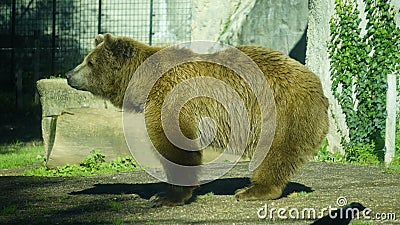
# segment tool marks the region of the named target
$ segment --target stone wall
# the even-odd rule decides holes
[[[329,149],[332,151],[341,150],[340,142],[341,136],[338,131],[339,129],[346,133],[342,135],[348,136],[345,120],[344,116],[338,104],[331,91],[330,69],[329,56],[327,46],[327,44],[330,40],[330,27],[329,22],[334,10],[334,1],[326,1],[312,0],[310,3],[310,12],[308,22],[307,45],[307,50],[306,65],[321,78],[325,94],[328,98],[330,103],[330,130],[328,134]]]
[[[191,23],[192,35],[192,40],[200,40],[215,41],[219,40],[221,34],[225,28],[224,28],[229,22],[231,16],[236,12],[238,7],[249,4],[255,0],[232,0],[222,1],[200,0],[192,0],[192,19]]]
[[[260,45],[273,48],[281,51],[289,55],[303,63],[305,62],[305,52],[306,44],[305,40],[307,27],[308,5],[308,1],[297,1],[287,0],[281,1],[247,0],[214,1],[204,0],[193,0],[193,6],[192,29],[192,40],[204,40],[219,41],[233,45]]]
[[[294,1],[290,0],[278,1],[271,1],[257,0],[248,3],[242,10],[239,9],[235,14],[231,16],[226,29],[222,34],[221,40],[234,45],[242,44],[259,45],[270,47],[281,51],[303,63],[305,62],[305,40],[307,27],[308,5],[308,1]]]

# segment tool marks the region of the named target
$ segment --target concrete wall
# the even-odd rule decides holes
[[[192,29],[192,40],[204,40],[219,41],[233,45],[261,45],[277,49],[291,56],[301,62],[305,64],[305,49],[306,44],[305,40],[306,36],[308,11],[308,1],[302,1],[284,0],[279,2],[268,0],[237,0],[223,1],[193,0],[193,6]]]
[[[244,15],[241,13],[237,13],[230,18],[230,21],[240,21],[242,22],[240,30],[236,31],[234,27],[229,27],[223,35],[223,39],[222,40],[232,44],[253,44],[271,47],[272,48],[277,49],[289,55],[303,63],[305,62],[305,40],[307,27],[308,7],[308,1],[302,1],[285,0],[281,1],[273,1],[257,0],[252,5],[248,15]]]
[[[348,136],[348,132],[346,126],[344,116],[338,104],[331,91],[330,68],[328,49],[327,44],[330,40],[330,28],[329,21],[334,11],[334,1],[328,1],[310,0],[310,12],[308,21],[307,46],[307,50],[306,65],[321,78],[325,94],[328,98],[330,103],[330,129],[328,135],[329,148],[332,152],[341,149],[340,143],[341,135]],[[341,129],[345,133],[341,134],[337,130]]]
[[[192,19],[191,23],[192,35],[192,40],[200,40],[217,41],[223,31],[225,26],[229,21],[231,16],[236,12],[238,7],[243,7],[243,5],[251,4],[255,0],[231,0],[223,1],[201,0],[192,0]]]

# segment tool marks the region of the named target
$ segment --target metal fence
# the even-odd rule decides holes
[[[190,0],[81,0],[58,1],[54,0],[5,0],[0,2],[0,94],[9,93],[16,93],[16,102],[21,102],[17,105],[22,105],[22,99],[30,100],[35,90],[35,83],[39,78],[62,74],[78,64],[93,46],[95,36],[100,33],[105,33],[109,32],[115,35],[129,36],[149,44],[154,45],[184,41],[190,41],[191,33],[190,24],[192,4]]]

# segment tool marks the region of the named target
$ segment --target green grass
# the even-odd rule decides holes
[[[127,172],[141,169],[137,164],[135,160],[131,157],[119,157],[113,161],[109,162],[104,162],[105,155],[98,151],[94,150],[78,165],[73,164],[73,165],[68,164],[54,168],[48,168],[44,165],[36,168],[25,170],[24,175],[27,176],[35,176],[58,177],[87,176],[90,176],[100,174],[109,174],[117,172]]]
[[[354,221],[356,222],[351,222],[350,225],[373,225],[373,223],[371,222],[362,222]]]
[[[24,175],[31,176],[55,176],[59,177],[66,176],[88,176],[98,174],[104,174],[118,172],[125,172],[140,169],[131,157],[120,158],[108,163],[104,162],[104,155],[97,151],[94,151],[88,158],[82,161],[80,165],[66,165],[52,169],[48,169],[44,165],[34,169],[26,170]],[[43,162],[43,143],[38,141],[32,141],[30,142],[17,142],[13,144],[5,145],[0,145],[0,169],[8,169],[33,165]],[[321,147],[320,151],[315,156],[316,161],[340,163],[350,163],[345,160],[345,156],[338,153],[330,153],[327,149],[328,144],[326,140]],[[400,174],[400,132],[398,132],[396,139],[396,154],[394,159],[390,166],[386,167],[383,172],[390,174]],[[369,160],[355,161],[351,162],[352,164],[367,165],[377,165],[379,164],[378,160],[367,158]],[[363,148],[358,149],[361,153]]]
[[[38,141],[32,141],[30,142],[17,142],[13,144],[4,145],[0,145],[0,169],[9,169],[30,166],[40,164],[40,166],[25,170],[23,175],[28,176],[40,176],[59,177],[82,176],[89,176],[99,174],[108,174],[116,172],[125,172],[140,169],[132,157],[119,157],[111,162],[105,162],[105,157],[100,151],[92,151],[91,154],[78,165],[66,165],[50,169],[44,165],[44,156],[43,158],[44,150],[43,143]]]
[[[122,204],[118,202],[114,201],[108,201],[110,202],[106,202],[105,205],[106,207],[111,209],[112,210],[116,211],[120,211],[121,207],[122,209]]]
[[[393,174],[400,174],[400,150],[397,149],[397,151],[393,160],[389,166],[384,170],[384,173]]]
[[[65,79],[65,75],[61,74],[55,74],[57,75],[52,75],[48,78],[51,79]]]
[[[5,216],[9,215],[14,214],[18,211],[18,209],[17,205],[12,205],[8,206],[5,206],[0,209],[0,216]]]
[[[298,197],[306,196],[310,194],[309,192],[303,191],[299,191],[301,192],[296,192]]]
[[[208,199],[214,197],[214,193],[212,192],[208,192],[210,193],[205,193],[207,194],[197,196],[197,199]]]
[[[113,225],[123,225],[124,223],[122,219],[120,219],[116,218],[118,219],[114,219],[112,222]]]
[[[33,141],[25,143],[19,142],[10,145],[6,145],[0,146],[0,169],[7,169],[26,166],[33,165],[38,163],[43,162],[43,152],[44,152],[42,143],[37,141]]]

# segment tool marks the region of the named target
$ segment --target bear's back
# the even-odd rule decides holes
[[[185,136],[191,139],[195,139],[201,136],[204,142],[208,142],[212,135],[216,134],[213,144],[225,148],[231,139],[231,131],[232,123],[230,112],[234,112],[243,117],[245,114],[242,109],[235,104],[221,104],[221,102],[229,102],[232,96],[228,94],[230,88],[236,92],[243,102],[247,113],[250,126],[247,152],[250,157],[259,139],[261,123],[260,105],[265,106],[270,110],[276,110],[276,141],[285,142],[292,142],[288,139],[299,140],[299,138],[292,138],[300,133],[307,135],[308,130],[320,125],[320,129],[314,135],[323,136],[327,133],[327,111],[328,103],[323,93],[321,82],[318,77],[303,65],[280,52],[267,48],[255,46],[239,46],[238,49],[250,58],[260,69],[267,81],[275,102],[275,107],[270,106],[271,100],[257,99],[251,87],[241,75],[223,65],[200,60],[181,64],[171,69],[158,80],[153,87],[146,104],[147,114],[150,115],[148,122],[155,125],[161,124],[161,107],[171,108],[185,97],[194,94],[188,92],[194,92],[200,97],[192,98],[184,104],[180,111],[180,127]],[[187,86],[188,93],[181,92],[180,96],[169,98],[169,102],[165,102],[166,97],[170,94],[172,90],[183,83]],[[226,87],[217,87],[212,83],[200,82],[202,77],[207,77],[225,83]],[[213,118],[216,127],[207,126],[200,128],[199,122],[205,117]],[[226,52],[215,53],[214,57],[241,62],[240,58],[229,58],[230,54]],[[203,96],[210,91],[217,96],[218,100]],[[245,128],[239,124],[240,130]],[[308,123],[312,123],[311,127]]]

